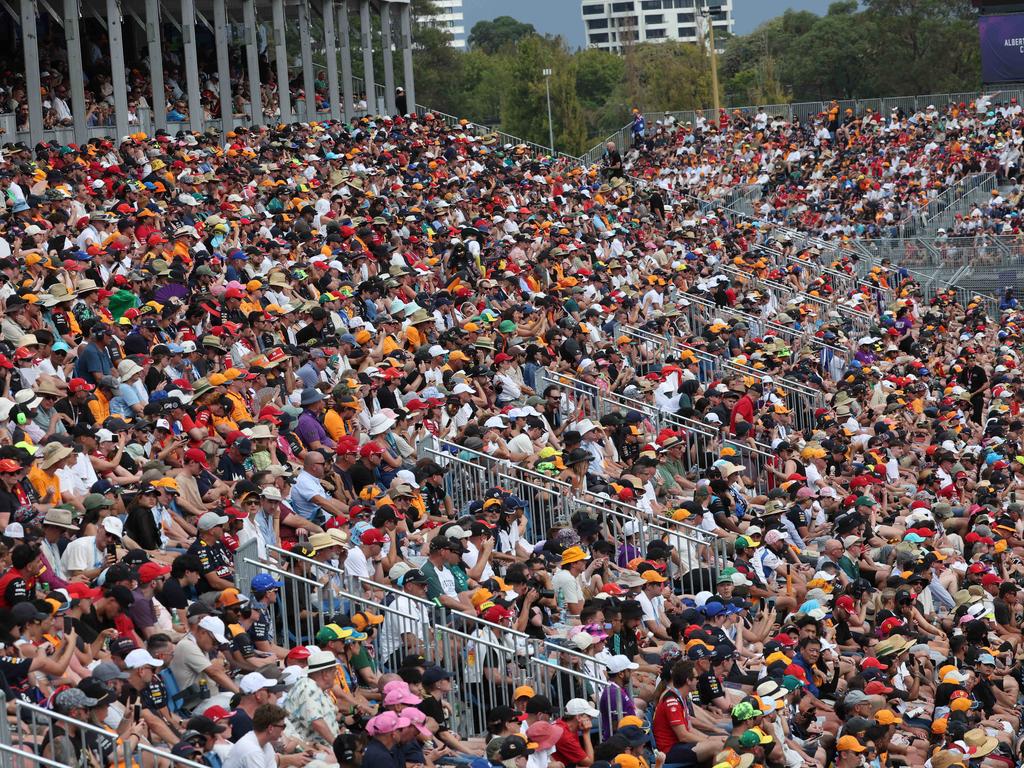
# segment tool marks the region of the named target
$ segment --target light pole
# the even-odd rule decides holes
[[[705,0],[705,4],[700,10],[701,16],[707,21],[710,51],[710,62],[715,120],[717,120],[720,107],[719,88],[717,68],[717,55],[715,44],[713,26],[712,12],[723,10],[721,5],[710,6]]]
[[[552,74],[552,69],[546,68],[542,70],[542,74],[545,78],[547,104],[547,108],[549,135],[549,145],[553,156],[554,153],[553,126],[551,109],[550,86],[550,78]]]

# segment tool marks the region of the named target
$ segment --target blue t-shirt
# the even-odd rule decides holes
[[[102,349],[92,341],[80,353],[75,368],[75,376],[83,378],[93,384],[95,377],[91,375],[98,372],[102,375],[110,375],[112,370],[112,364],[109,353],[106,349]]]
[[[125,384],[121,384],[115,397],[111,399],[110,404],[111,414],[123,417],[129,419],[134,417],[133,406],[141,403],[141,399],[135,389],[131,385]]]

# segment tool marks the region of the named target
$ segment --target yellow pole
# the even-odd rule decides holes
[[[719,88],[717,68],[717,55],[716,51],[713,27],[713,21],[710,9],[708,9],[707,14],[710,51],[710,59],[714,109],[715,113],[715,121],[717,122],[719,116],[720,108]]]

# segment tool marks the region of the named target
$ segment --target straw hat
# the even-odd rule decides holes
[[[74,451],[71,447],[62,445],[59,443],[50,443],[43,447],[40,465],[42,469],[48,469],[72,455]]]

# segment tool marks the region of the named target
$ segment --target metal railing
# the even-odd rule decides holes
[[[0,756],[0,764],[6,768],[31,765],[62,766],[79,764],[83,757],[89,764],[121,766],[153,765],[178,766],[185,768],[208,768],[207,764],[193,761],[141,742],[135,749],[114,730],[82,721],[16,698],[13,720],[19,725],[13,731]],[[66,728],[61,727],[68,742],[64,747],[71,750],[70,756],[60,752],[62,757],[69,758],[68,762],[42,757],[40,753],[47,748],[56,755],[58,744],[54,728],[64,725],[72,726],[78,731],[74,737],[69,735]],[[0,693],[0,701],[6,706],[7,702]],[[92,734],[87,740],[86,734]]]

